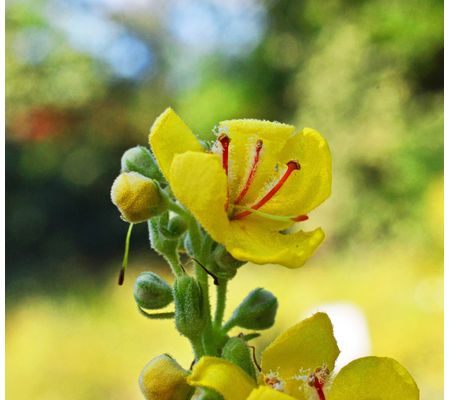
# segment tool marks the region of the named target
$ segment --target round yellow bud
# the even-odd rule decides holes
[[[190,398],[193,392],[194,388],[188,385],[186,381],[188,374],[176,361],[167,354],[163,354],[153,359],[145,366],[140,375],[139,380],[139,384],[142,392],[147,400],[186,400]]]
[[[126,172],[119,175],[114,182],[111,189],[111,198],[114,205],[118,208],[124,219],[131,223],[136,223],[143,222],[165,210],[165,206],[164,201],[161,195],[158,187],[154,181],[136,172]]]

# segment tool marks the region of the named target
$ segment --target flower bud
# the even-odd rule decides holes
[[[236,273],[238,268],[246,263],[236,259],[227,251],[223,245],[218,244],[213,251],[213,258],[215,262],[215,267],[213,272],[220,278],[226,279],[230,279],[234,277]]]
[[[184,218],[178,215],[176,215],[169,219],[166,227],[161,227],[161,231],[164,236],[168,239],[177,239],[186,231],[187,227],[187,225]]]
[[[121,159],[121,172],[136,172],[149,178],[157,180],[161,182],[165,180],[164,179],[152,154],[151,154],[150,150],[142,146],[137,146],[126,150]]]
[[[232,326],[239,326],[248,329],[252,329],[261,330],[270,328],[274,323],[276,313],[278,305],[276,297],[270,292],[261,288],[257,288],[249,293],[239,306],[235,310],[231,318]]]
[[[139,385],[143,394],[147,400],[185,400],[190,399],[194,389],[186,383],[186,379],[188,372],[183,369],[173,358],[166,354],[163,354],[153,359],[145,366],[140,375],[139,380]]]
[[[164,200],[156,183],[152,180],[136,172],[126,172],[119,175],[114,182],[111,189],[111,197],[112,201],[120,211],[124,219],[131,223],[137,223],[145,221],[162,212],[167,208]]]
[[[245,340],[239,337],[231,337],[227,342],[224,347],[222,351],[222,358],[223,358],[237,365],[243,369],[246,373],[256,380],[255,370],[250,350],[245,341]]]
[[[177,278],[174,285],[175,315],[175,320],[176,326],[179,332],[189,338],[198,338],[204,328],[205,322],[203,310],[202,295],[201,289],[196,280],[189,276],[185,275]]]
[[[165,307],[173,301],[172,289],[170,285],[156,274],[152,272],[143,272],[136,279],[133,292],[136,303],[141,307],[147,309],[159,309]]]

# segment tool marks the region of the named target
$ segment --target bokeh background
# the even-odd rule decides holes
[[[263,286],[279,296],[280,308],[277,324],[256,342],[260,349],[283,330],[318,309],[330,311],[343,354],[338,365],[353,357],[370,354],[389,355],[399,360],[416,378],[424,399],[443,399],[443,0],[292,1],[282,0],[177,1],[173,0],[8,0],[6,6],[7,99],[6,188],[7,291],[6,354],[8,399],[142,399],[136,381],[142,366],[155,355],[168,351],[187,368],[191,360],[189,344],[175,332],[171,321],[148,321],[137,313],[132,296],[133,279],[140,271],[154,270],[171,279],[162,260],[150,251],[145,226],[137,226],[133,234],[129,270],[123,288],[116,285],[127,227],[109,200],[110,185],[118,173],[121,153],[130,146],[147,143],[147,133],[155,117],[171,104],[200,137],[208,137],[217,121],[240,117],[264,118],[317,128],[329,140],[334,160],[333,196],[311,215],[310,227],[323,226],[328,240],[304,268],[293,271],[274,266],[245,266],[231,284],[229,311],[254,287]]]

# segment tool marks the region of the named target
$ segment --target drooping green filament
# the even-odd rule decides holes
[[[119,275],[118,284],[121,285],[124,283],[125,273],[128,263],[129,250],[131,234],[133,226],[133,223],[130,223],[126,237],[125,241],[124,258],[123,256],[122,267]]]
[[[248,211],[255,214],[265,218],[277,221],[292,221],[298,216],[282,216],[274,215],[267,213],[242,205],[237,205],[239,206],[234,206],[234,208],[239,210]]]

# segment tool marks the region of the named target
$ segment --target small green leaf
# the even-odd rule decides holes
[[[419,400],[419,390],[414,380],[405,368],[395,360],[390,358],[372,356],[358,359],[353,361],[343,368],[337,375],[334,381],[327,399],[332,400],[347,400],[351,399],[360,400]]]

